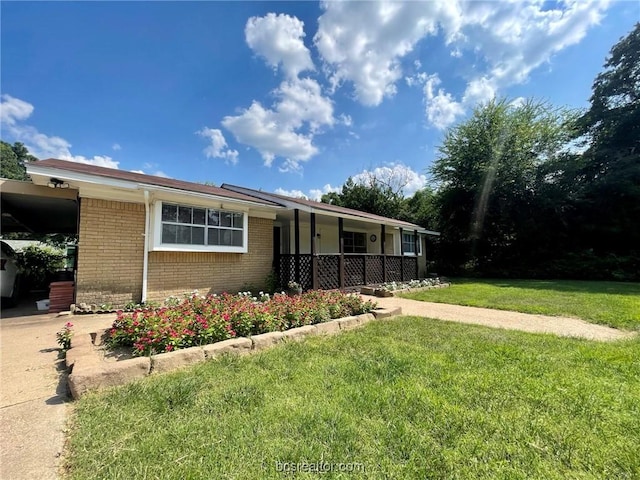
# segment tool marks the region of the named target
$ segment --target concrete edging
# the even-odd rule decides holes
[[[72,342],[72,348],[66,352],[66,366],[72,369],[68,379],[68,384],[73,398],[77,399],[85,393],[108,387],[122,385],[149,375],[165,373],[221,356],[227,354],[245,355],[270,348],[282,342],[293,341],[302,341],[306,336],[321,335],[332,335],[357,328],[373,320],[392,317],[401,314],[401,308],[376,309],[370,313],[336,319],[326,322],[294,328],[282,332],[278,331],[247,337],[239,337],[201,346],[197,346],[158,354],[147,357],[137,357],[115,362],[103,362],[94,348],[103,344],[105,331],[96,332],[74,338]]]

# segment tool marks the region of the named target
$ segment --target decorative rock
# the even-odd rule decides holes
[[[375,290],[377,290],[373,287],[361,287],[360,292],[363,295],[375,295]]]
[[[367,313],[363,314],[357,315],[360,324],[364,324],[369,322],[375,320],[375,317],[370,313]]]
[[[401,307],[394,307],[390,308],[379,308],[372,311],[373,316],[377,319],[381,319],[401,315]]]
[[[340,329],[340,324],[339,326],[338,320],[332,320],[330,321],[316,324],[315,327],[318,334],[325,334],[330,335],[339,333]]]
[[[253,342],[253,350],[260,350],[272,347],[276,344],[281,341],[284,336],[282,332],[269,332],[264,334],[256,335],[251,337],[251,341]]]
[[[191,348],[182,349],[171,352],[162,353],[151,357],[151,373],[162,373],[170,371],[192,364],[205,361],[205,353],[201,347],[189,347]]]
[[[315,326],[307,325],[305,326],[299,327],[288,330],[282,332],[284,338],[290,340],[296,341],[300,341],[304,339],[304,337],[311,335],[317,335],[317,329]]]
[[[225,353],[242,354],[248,354],[252,348],[253,345],[250,339],[242,337],[238,338],[235,338],[203,346],[202,348],[207,359],[208,358],[214,358]]]
[[[360,324],[359,318],[356,316],[349,316],[351,317],[347,317],[339,319],[337,321],[341,330],[350,330],[358,327]]]
[[[122,385],[137,379],[145,377],[149,373],[151,365],[151,360],[147,357],[136,358],[106,365],[89,365],[79,364],[79,368],[74,368],[73,373],[69,375],[68,382],[71,393],[74,399],[78,399],[82,395],[88,391],[92,391],[108,387]]]

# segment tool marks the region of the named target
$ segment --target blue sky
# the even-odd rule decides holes
[[[448,0],[425,2],[328,2],[1,2],[2,140],[24,142],[38,158],[54,157],[194,181],[224,182],[314,198],[341,185],[350,175],[363,180],[369,172],[391,175],[405,184],[408,195],[429,182],[427,173],[446,128],[466,118],[475,105],[497,95],[512,98],[533,97],[572,107],[587,107],[591,86],[611,46],[628,33],[640,17],[639,2],[470,2]]]

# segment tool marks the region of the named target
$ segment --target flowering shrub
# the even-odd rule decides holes
[[[132,312],[119,311],[108,336],[108,345],[112,348],[119,346],[133,347],[133,355],[147,355],[171,351],[182,348],[212,343],[230,338],[253,335],[273,331],[280,331],[301,326],[324,322],[336,318],[370,312],[376,306],[373,302],[363,300],[357,295],[351,295],[340,292],[315,290],[293,297],[282,294],[269,295],[262,292],[256,297],[249,292],[242,292],[236,295],[229,294],[200,296],[195,292],[179,300],[172,296],[162,307],[136,309]]]
[[[70,348],[71,344],[71,340],[74,334],[72,329],[73,325],[71,322],[67,322],[61,330],[56,333],[57,342],[60,346],[62,350],[66,352]]]
[[[407,282],[392,282],[386,283],[381,285],[380,289],[386,291],[394,291],[407,289],[412,288],[416,288],[433,286],[438,285],[442,283],[439,278],[428,278],[430,279],[416,280],[411,280]]]

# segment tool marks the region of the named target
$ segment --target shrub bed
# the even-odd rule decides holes
[[[255,335],[272,331],[282,331],[292,328],[324,322],[338,318],[370,312],[377,306],[370,301],[364,301],[360,296],[341,292],[314,290],[292,297],[282,294],[253,296],[248,292],[232,295],[228,294],[201,296],[196,293],[186,296],[183,300],[172,297],[162,307],[137,309],[132,312],[119,311],[108,336],[107,344],[110,348],[121,347],[132,347],[134,355],[139,356],[173,351],[177,349],[212,343],[236,337]]]

